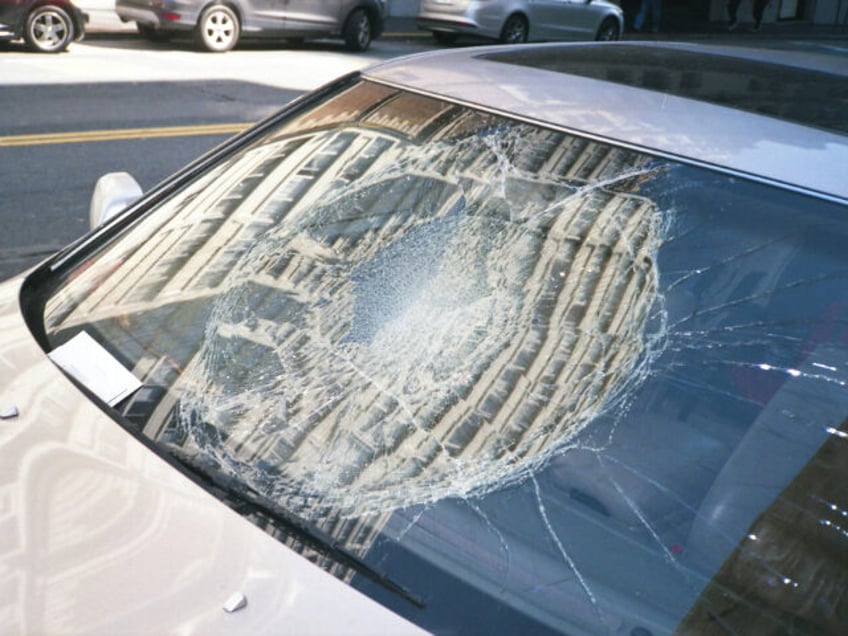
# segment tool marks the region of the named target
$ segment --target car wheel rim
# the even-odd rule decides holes
[[[41,48],[45,50],[52,50],[58,48],[64,42],[68,32],[68,26],[60,15],[52,11],[46,11],[38,16],[32,23],[31,28],[31,33],[33,41]]]
[[[617,30],[615,26],[611,25],[602,28],[597,39],[600,41],[612,41],[617,39]]]
[[[204,25],[204,32],[206,40],[212,48],[219,49],[228,47],[232,42],[234,37],[235,27],[234,23],[228,14],[222,11],[217,11],[210,14],[207,18]]]
[[[363,14],[358,21],[356,31],[356,36],[357,44],[362,48],[366,47],[370,40],[370,24],[367,16]]]
[[[524,24],[519,20],[512,20],[506,25],[504,36],[504,42],[511,44],[522,43],[524,40]]]

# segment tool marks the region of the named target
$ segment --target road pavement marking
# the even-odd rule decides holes
[[[227,124],[216,124],[185,126],[142,128],[86,131],[32,134],[24,135],[0,136],[0,147],[44,145],[137,139],[205,135],[231,135],[241,132],[249,127],[253,123],[231,123]]]

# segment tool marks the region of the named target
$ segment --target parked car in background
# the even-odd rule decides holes
[[[116,0],[116,12],[124,22],[134,21],[142,35],[154,41],[162,41],[178,35],[191,35],[199,48],[213,52],[222,52],[232,49],[244,37],[251,37],[298,40],[331,36],[343,38],[348,49],[355,51],[365,51],[370,45],[371,41],[382,33],[386,14],[385,0],[288,0],[284,2],[270,2],[266,0],[233,0],[226,2],[215,0]]]
[[[442,43],[451,43],[462,35],[479,36],[511,44],[533,41],[577,40],[618,40],[623,32],[623,13],[618,4],[608,0],[421,0],[419,13],[416,20],[419,28],[431,31],[436,41]]]
[[[0,615],[5,632],[106,634],[453,633],[514,634],[845,633],[848,626],[848,301],[848,124],[848,69],[840,58],[682,44],[621,42],[457,48],[384,63],[326,85],[221,146],[144,195],[128,174],[108,174],[97,185],[90,212],[94,230],[25,275],[0,285]]]
[[[39,52],[56,53],[66,50],[71,42],[80,40],[84,37],[87,15],[69,0],[0,0],[0,42],[19,40],[23,40],[29,49]]]

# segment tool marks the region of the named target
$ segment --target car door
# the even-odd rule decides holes
[[[535,22],[531,22],[531,35],[534,39],[557,40],[593,39],[599,23],[603,7],[589,0],[533,0]]]
[[[342,28],[340,22],[343,18],[340,14],[340,0],[285,0],[286,30],[290,32],[317,33],[324,33],[338,31]]]
[[[251,30],[260,29],[264,31],[275,32],[282,32],[285,26],[286,8],[287,0],[243,0],[243,5],[245,9],[243,13],[243,23],[242,28],[245,30]]]

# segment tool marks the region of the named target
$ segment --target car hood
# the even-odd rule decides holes
[[[305,560],[226,507],[139,442],[106,415],[58,370],[32,338],[21,316],[18,298],[21,279],[0,285],[0,413],[0,521],[0,621],[4,633],[166,634],[265,633],[414,633],[417,628]],[[247,604],[235,613],[223,610],[229,599],[241,594]]]

